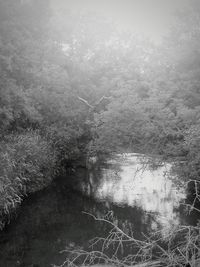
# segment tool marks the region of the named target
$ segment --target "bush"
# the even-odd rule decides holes
[[[30,131],[25,133],[16,135],[10,135],[3,140],[0,145],[0,167],[1,171],[0,180],[0,214],[2,222],[0,226],[3,226],[4,216],[9,214],[13,210],[21,203],[24,195],[40,190],[50,183],[55,173],[56,157],[51,147],[48,143],[38,132]]]

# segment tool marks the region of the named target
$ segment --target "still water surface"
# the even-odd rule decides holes
[[[184,214],[180,204],[186,197],[183,187],[176,183],[176,177],[169,177],[167,173],[170,167],[167,163],[157,168],[148,168],[140,162],[145,159],[140,155],[130,154],[125,155],[117,155],[102,165],[96,165],[96,167],[90,170],[86,170],[83,168],[78,168],[76,172],[69,172],[66,176],[56,180],[50,187],[29,197],[23,204],[17,215],[0,235],[0,267],[13,267],[17,266],[26,267],[43,267],[57,265],[61,264],[65,260],[66,255],[58,253],[66,248],[87,248],[89,244],[89,240],[97,236],[106,236],[110,229],[108,225],[97,223],[89,216],[83,213],[82,211],[88,212],[96,216],[103,217],[110,211],[120,226],[129,225],[135,234],[135,238],[142,238],[143,233],[150,234],[154,231],[161,230],[163,235],[166,235],[169,229],[174,225],[178,225],[181,223],[190,223],[189,218]]]

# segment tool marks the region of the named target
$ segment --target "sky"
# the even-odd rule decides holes
[[[172,23],[173,18],[173,14],[178,10],[180,11],[190,0],[52,0],[54,7],[59,7],[60,5],[77,10],[78,9],[87,9],[96,13],[100,13],[112,19],[118,23],[119,27],[126,28],[138,34],[149,38],[156,42],[160,43],[162,39],[168,32]]]

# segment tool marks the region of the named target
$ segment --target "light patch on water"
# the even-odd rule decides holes
[[[185,192],[173,182],[173,178],[170,179],[168,175],[166,175],[170,168],[170,164],[166,164],[154,170],[150,170],[147,166],[143,166],[141,162],[141,156],[134,154],[126,154],[125,157],[121,155],[116,158],[109,161],[109,168],[103,170],[101,182],[95,194],[95,197],[101,200],[106,200],[121,206],[126,205],[140,208],[147,213],[154,213],[156,216],[156,220],[158,224],[162,225],[163,233],[166,233],[171,227],[179,224],[179,215],[177,212],[181,200],[185,198]],[[156,228],[154,223],[152,221],[152,228]]]

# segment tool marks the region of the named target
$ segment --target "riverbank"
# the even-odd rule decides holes
[[[73,170],[80,166],[86,169],[86,158],[84,155],[83,151],[66,151],[64,155],[61,152],[59,148],[52,144],[52,140],[49,140],[46,136],[42,136],[40,132],[38,131],[29,130],[24,132],[6,136],[0,140],[0,167],[1,171],[0,184],[0,229],[2,230],[5,226],[8,223],[12,220],[12,216],[23,202],[23,200],[36,192],[44,190],[47,187],[58,177],[66,175],[66,171],[70,169]]]
[[[120,161],[117,155],[117,160],[98,166],[89,172],[86,168],[81,167],[76,169],[70,169],[66,176],[59,177],[43,190],[35,193],[26,198],[14,219],[4,229],[0,234],[0,255],[2,266],[11,267],[15,266],[26,267],[30,267],[36,264],[41,267],[48,267],[52,264],[59,266],[63,264],[66,258],[71,259],[73,251],[79,251],[92,252],[90,240],[97,236],[105,239],[109,234],[112,228],[108,223],[94,220],[89,214],[95,215],[98,219],[103,218],[108,218],[128,234],[131,228],[134,234],[134,238],[138,240],[144,240],[144,234],[149,237],[155,230],[155,225],[163,234],[168,232],[172,225],[177,223],[177,218],[184,224],[189,224],[190,220],[184,214],[178,204],[177,196],[179,191],[179,187],[171,187],[171,182],[167,178],[161,175],[162,170],[152,174],[152,170],[148,173],[141,171],[134,175],[135,171],[138,167],[139,161],[133,162],[133,157],[127,158]],[[132,246],[128,246],[124,243],[124,249],[125,257],[138,252]],[[112,247],[112,241],[106,255],[112,260],[116,246]],[[93,247],[96,251],[102,251],[102,242]],[[124,258],[119,248],[118,258],[118,262]],[[166,214],[169,220],[164,223],[163,218]],[[83,264],[82,258],[77,263],[77,265]],[[166,189],[165,194],[159,193]],[[173,223],[168,225],[173,218]],[[149,184],[146,182],[149,176]],[[141,178],[142,173],[146,176]],[[161,207],[158,203],[162,203]]]

